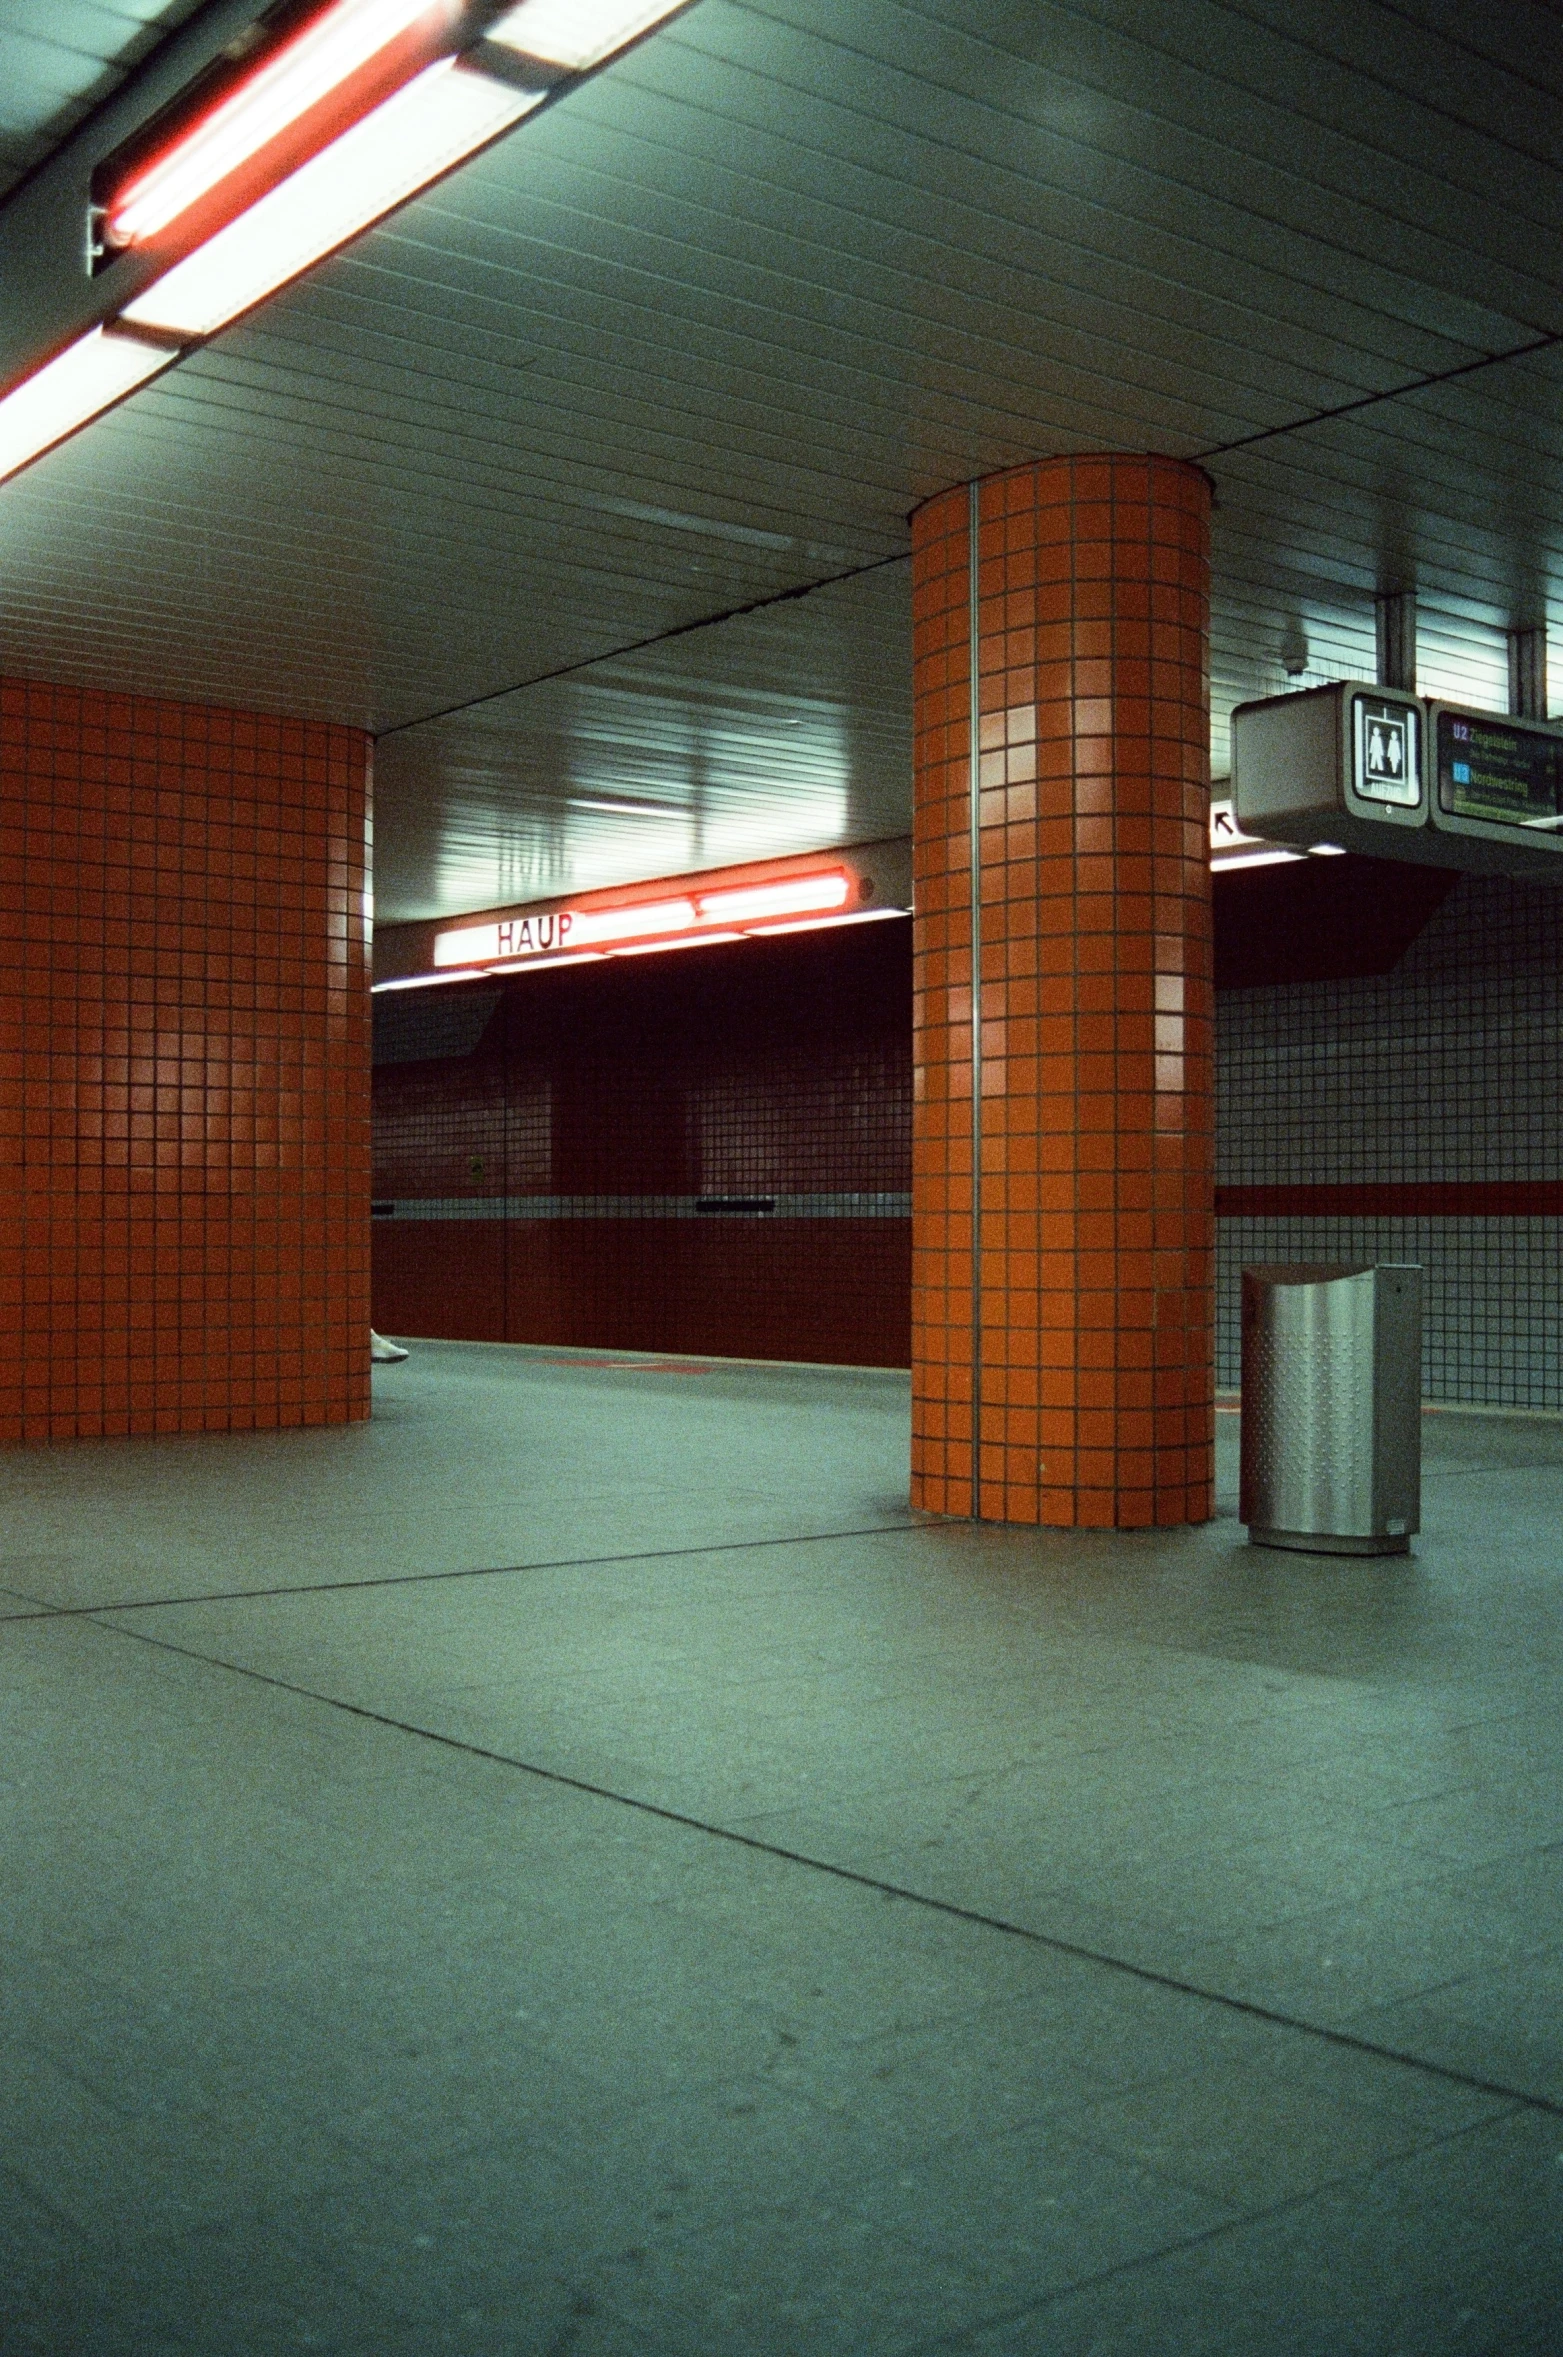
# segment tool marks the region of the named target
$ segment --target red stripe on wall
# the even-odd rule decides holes
[[[1563,1212],[1563,1180],[1538,1181],[1285,1184],[1217,1187],[1217,1217],[1310,1216],[1391,1216],[1520,1217],[1555,1216]]]

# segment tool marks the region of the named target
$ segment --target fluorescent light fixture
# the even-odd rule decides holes
[[[485,968],[474,967],[450,972],[424,974],[389,980],[371,985],[371,995],[389,992],[418,989],[487,978]]]
[[[432,960],[436,968],[535,956],[540,952],[554,952],[564,948],[575,921],[572,911],[549,910],[478,926],[464,927],[436,935]]]
[[[595,65],[675,12],[683,0],[523,0],[487,29],[486,39],[531,57],[571,70],[583,70]]]
[[[610,950],[606,954],[613,957],[628,957],[708,946],[714,943],[734,941],[744,938],[740,932],[727,930],[704,931],[671,939],[639,942]]]
[[[626,955],[740,939],[746,930],[794,930],[906,913],[896,908],[844,912],[853,887],[848,873],[835,870],[606,907],[546,909],[437,933],[432,952],[434,969],[515,968],[574,962],[582,957]]]
[[[746,930],[755,938],[815,931],[868,922],[909,917],[913,912],[909,909],[889,905],[832,916],[818,916],[752,926]]]
[[[431,11],[436,0],[338,0],[117,190],[108,202],[104,225],[107,242],[122,248],[156,235],[258,153]]]
[[[1315,844],[1309,847],[1310,856],[1346,856],[1344,847],[1328,842]]]
[[[0,481],[4,480],[172,363],[178,355],[137,338],[114,334],[96,326],[0,399]]]
[[[444,57],[417,76],[125,307],[126,320],[191,338],[211,334],[452,168],[538,105],[546,92],[518,90]]]
[[[1212,874],[1222,874],[1241,869],[1248,869],[1299,861],[1308,855],[1302,852],[1277,848],[1264,849],[1225,854],[1211,861]]]
[[[768,884],[728,889],[698,896],[701,919],[737,923],[842,908],[850,894],[850,882],[844,873],[837,871],[827,875],[815,875]]]
[[[541,963],[538,952],[590,956],[603,946],[687,930],[699,923],[692,899],[684,897],[602,910],[550,910],[483,925],[459,928],[436,935],[432,959],[436,968],[524,959],[528,964]]]
[[[469,946],[463,954],[483,957],[488,962],[374,984],[374,993],[433,987],[448,981],[467,981],[535,972],[548,968],[667,952],[775,935],[800,933],[907,917],[912,911],[896,906],[885,906],[833,915],[816,915],[748,926],[742,930],[702,926],[661,939],[625,939],[622,944],[537,955],[525,951],[501,953]],[[491,937],[497,928],[471,928],[437,938],[435,960],[458,953],[444,944],[473,943],[475,936]],[[622,912],[626,920],[639,916],[634,908]]]
[[[606,910],[573,912],[568,936],[572,947],[633,942],[652,935],[678,932],[694,926],[699,921],[693,901],[686,896],[656,903],[634,904]]]
[[[500,955],[497,926],[463,928],[437,935],[434,943],[433,961],[436,968],[455,967],[466,968],[474,962],[493,958]]]

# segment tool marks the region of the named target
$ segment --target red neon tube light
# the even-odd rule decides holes
[[[610,906],[551,910],[447,931],[437,935],[432,959],[436,968],[535,964],[547,953],[617,955],[638,953],[641,948],[679,947],[742,937],[743,930],[839,921],[852,895],[852,881],[844,870],[815,873],[619,903]]]
[[[119,249],[156,236],[313,109],[370,65],[385,49],[425,17],[450,14],[445,0],[337,0],[113,192],[104,212],[107,243]]]
[[[694,902],[687,896],[601,910],[562,912],[569,926],[565,936],[571,947],[595,947],[639,940],[646,937],[679,934],[693,929],[698,923]]]
[[[814,875],[771,883],[725,889],[698,895],[701,919],[732,924],[838,909],[844,905],[850,895],[849,879],[840,870],[824,875]]]

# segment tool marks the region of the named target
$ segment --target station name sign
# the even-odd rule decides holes
[[[468,969],[564,962],[680,943],[732,939],[747,933],[788,930],[846,912],[864,887],[839,866],[802,874],[670,894],[666,889],[642,899],[519,911],[481,924],[453,928],[434,937],[433,960],[436,969]]]

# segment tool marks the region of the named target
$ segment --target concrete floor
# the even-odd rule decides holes
[[[1059,1537],[915,1522],[905,1509],[906,1383],[897,1377],[431,1345],[378,1376],[376,1422],[351,1432],[11,1452],[0,1458],[0,1929],[6,1961],[0,2088],[0,2350],[27,2353],[362,2351],[365,2357],[842,2357],[1555,2352],[1563,2345],[1563,1428],[1451,1414],[1427,1419],[1426,1532],[1411,1562],[1357,1563],[1250,1553],[1232,1516],[1236,1419],[1223,1418],[1226,1520],[1177,1535]]]

